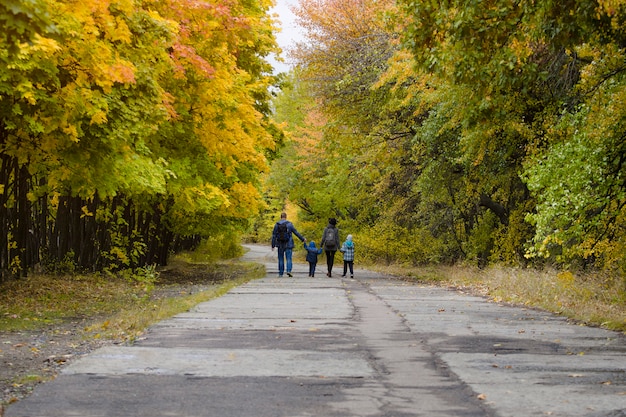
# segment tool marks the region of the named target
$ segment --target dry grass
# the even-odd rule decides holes
[[[135,279],[126,275],[106,276],[95,274],[70,276],[34,275],[23,279],[6,282],[0,285],[0,331],[16,331],[45,329],[72,319],[85,321],[86,336],[129,339],[134,337],[150,324],[186,310],[198,303],[220,296],[236,285],[264,275],[264,269],[254,264],[235,262],[218,262],[210,264],[184,262],[180,260],[152,280],[143,278]]]
[[[100,275],[57,276],[51,275],[32,275],[26,278],[5,282],[0,287],[0,331],[34,330],[59,323],[65,320],[86,318],[99,315],[106,315],[118,310],[127,305],[136,303],[144,297],[146,292],[143,286],[118,277],[104,277]]]
[[[390,266],[380,270],[394,275],[445,286],[464,287],[489,298],[496,302],[503,302],[539,308],[556,313],[580,322],[626,333],[626,287],[621,279],[601,274],[576,274],[566,271],[522,269],[495,267],[483,269],[455,266],[417,267]]]

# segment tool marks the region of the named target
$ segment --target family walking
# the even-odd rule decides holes
[[[330,218],[323,232],[319,249],[312,240],[307,246],[307,241],[296,229],[292,223],[287,220],[287,215],[283,212],[279,221],[275,224],[272,235],[272,251],[278,247],[278,263],[279,277],[282,277],[286,270],[287,276],[292,277],[292,269],[293,263],[292,259],[294,244],[293,233],[304,243],[304,248],[307,252],[306,259],[309,265],[309,277],[314,277],[319,255],[324,253],[326,257],[327,270],[326,277],[332,277],[332,271],[334,264],[335,255],[338,250],[343,254],[343,277],[347,276],[348,269],[350,273],[350,278],[354,278],[353,266],[354,264],[354,244],[352,235],[348,235],[345,242],[341,244],[336,218]]]

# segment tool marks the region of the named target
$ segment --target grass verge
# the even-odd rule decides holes
[[[189,309],[199,303],[222,295],[232,288],[248,281],[264,276],[264,268],[257,264],[234,261],[222,261],[210,263],[189,262],[181,258],[174,260],[172,264],[158,273],[152,281],[134,279],[125,274],[113,275],[94,274],[69,276],[33,275],[27,278],[6,282],[0,285],[0,331],[34,331],[53,327],[68,321],[85,321],[85,337],[127,339],[134,338],[149,325]]]
[[[562,315],[578,322],[626,333],[626,288],[622,279],[602,274],[577,274],[567,271],[524,269],[494,267],[483,269],[455,266],[405,267],[395,265],[384,267],[371,266],[371,269],[412,280],[445,286],[460,287],[489,298],[493,301],[538,308]]]

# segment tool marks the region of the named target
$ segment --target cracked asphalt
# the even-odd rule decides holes
[[[412,283],[357,269],[354,280],[324,276],[308,278],[308,265],[294,264],[294,278],[277,278],[276,254],[267,247],[250,244],[245,258],[266,264],[267,276],[234,289],[223,296],[157,324],[131,346],[105,346],[67,366],[56,379],[37,388],[31,396],[6,408],[5,417],[108,416],[186,416],[252,417],[357,416],[387,417],[421,416],[549,416],[626,417],[626,337],[620,333],[577,325],[557,316],[541,311],[503,305],[457,291]]]

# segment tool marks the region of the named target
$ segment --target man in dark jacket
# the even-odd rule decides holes
[[[306,239],[297,231],[292,223],[287,220],[287,213],[281,213],[281,218],[274,226],[272,237],[272,251],[276,248],[278,248],[278,261],[279,277],[282,277],[285,270],[285,257],[286,259],[286,271],[288,276],[292,278],[292,254],[294,246],[294,242],[292,234],[295,234],[302,242],[306,242]]]

